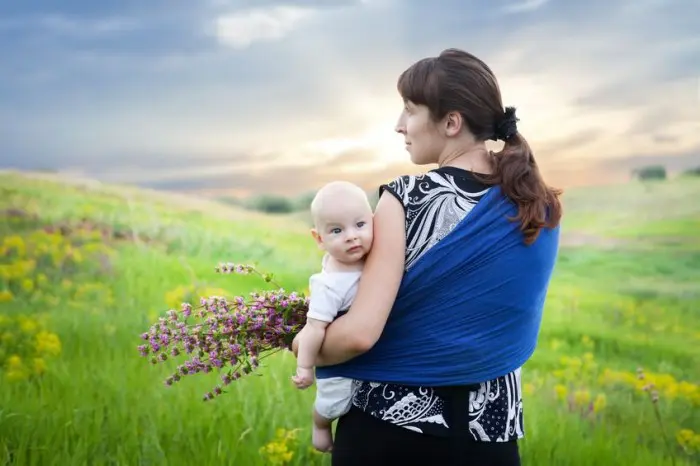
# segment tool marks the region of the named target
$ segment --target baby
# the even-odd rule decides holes
[[[311,276],[309,281],[310,301],[306,324],[299,335],[296,376],[291,377],[298,389],[305,389],[312,385],[315,377],[314,367],[316,358],[324,339],[327,325],[333,321],[339,311],[346,311],[353,301],[364,264],[364,259],[372,245],[373,237],[373,213],[366,195],[362,189],[350,182],[336,181],[323,186],[316,195],[311,205],[311,212],[314,224],[312,235],[319,247],[325,251],[322,263],[322,271]],[[353,393],[353,380],[341,377],[332,377],[317,379],[317,389],[313,415],[312,443],[317,450],[326,452],[331,450],[333,443],[331,426],[333,421],[349,410]]]

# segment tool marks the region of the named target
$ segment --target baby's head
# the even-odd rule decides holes
[[[366,194],[362,189],[351,183],[343,181],[336,181],[327,184],[318,191],[311,204],[311,212],[314,224],[312,234],[319,246],[335,259],[343,263],[351,263],[356,262],[364,258],[371,248],[373,239],[373,213]]]

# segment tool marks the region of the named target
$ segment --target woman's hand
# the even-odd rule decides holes
[[[373,227],[374,235],[372,247],[367,257],[358,288],[357,295],[347,314],[337,319],[326,328],[326,335],[317,362],[318,366],[339,364],[367,351],[377,342],[383,330],[396,297],[404,273],[405,251],[405,215],[403,205],[390,193],[383,193],[377,205],[374,216]]]

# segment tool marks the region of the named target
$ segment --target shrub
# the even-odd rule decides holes
[[[683,176],[700,177],[700,165],[696,167],[685,170],[682,174]]]
[[[294,211],[294,203],[289,199],[284,197],[271,195],[262,195],[253,198],[246,203],[247,206],[252,209],[268,213],[289,213]]]
[[[633,170],[632,175],[641,180],[663,180],[667,178],[667,173],[665,167],[661,165],[652,165],[644,167]]]

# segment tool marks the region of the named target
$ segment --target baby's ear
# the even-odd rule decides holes
[[[313,227],[310,231],[312,236],[318,245],[321,246],[323,242],[321,237],[317,230],[314,228]]]

